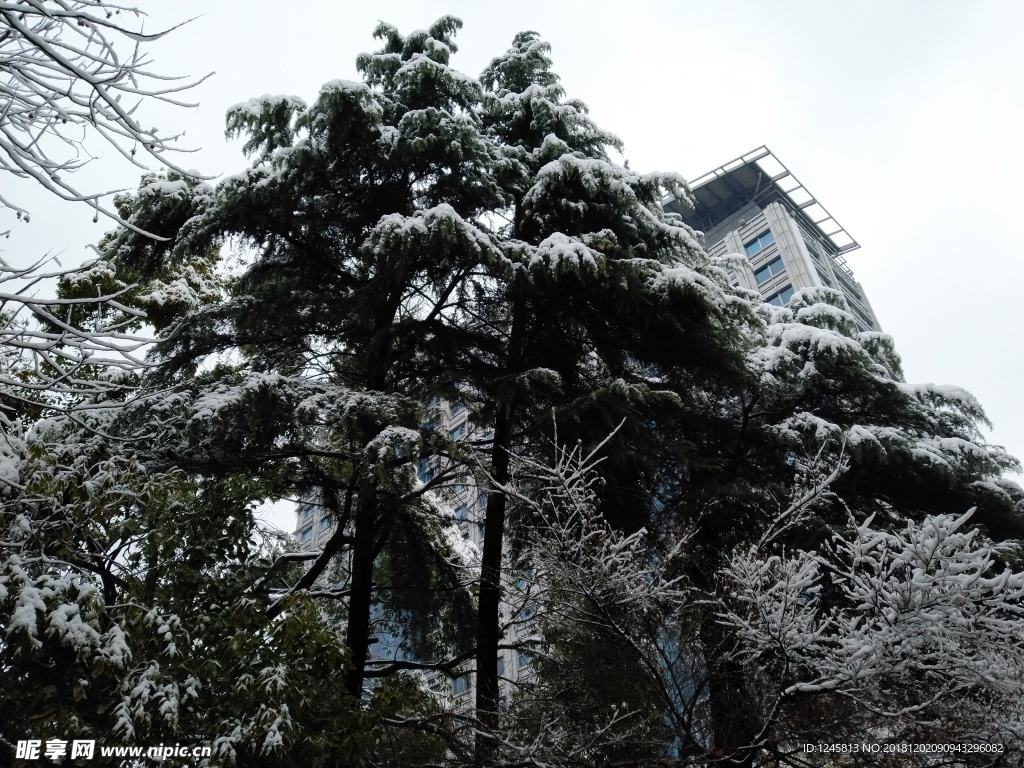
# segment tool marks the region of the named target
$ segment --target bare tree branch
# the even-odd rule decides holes
[[[100,201],[119,190],[80,191],[64,179],[93,159],[86,144],[91,134],[97,135],[133,165],[146,169],[139,155],[148,155],[162,165],[186,176],[197,176],[167,159],[168,152],[188,152],[176,144],[183,134],[165,134],[156,127],[145,127],[136,115],[141,102],[154,100],[183,108],[197,105],[180,100],[177,95],[198,85],[213,73],[193,79],[163,75],[149,70],[151,59],[142,46],[160,39],[181,25],[149,35],[142,31],[142,12],[136,8],[104,3],[99,0],[0,0],[0,170],[21,178],[31,178],[64,200],[85,202],[118,223],[145,234]],[[0,194],[0,206],[15,211],[16,218],[28,221],[29,211]],[[131,16],[140,22],[129,27],[120,21]]]

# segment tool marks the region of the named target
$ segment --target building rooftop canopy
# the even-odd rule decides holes
[[[782,197],[803,221],[835,247],[838,255],[860,248],[858,244],[823,206],[772,153],[766,146],[761,146],[689,182],[697,205],[693,212],[676,205],[670,207],[682,215],[687,223],[699,230],[707,230],[735,211],[752,202],[765,204]]]

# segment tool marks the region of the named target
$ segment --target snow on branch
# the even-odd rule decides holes
[[[527,535],[531,542],[529,555],[542,583],[543,601],[560,609],[570,601],[585,606],[582,610],[599,612],[612,602],[620,609],[630,605],[642,613],[670,597],[678,597],[674,580],[666,576],[665,563],[679,555],[687,539],[681,536],[665,558],[655,558],[645,543],[648,533],[644,528],[628,534],[610,528],[599,508],[596,489],[602,481],[595,469],[601,463],[600,452],[618,431],[617,429],[586,455],[579,444],[571,448],[558,445],[556,429],[553,460],[549,466],[520,456],[516,458],[518,488],[500,488],[517,499],[531,512],[532,526]],[[526,486],[533,486],[534,490],[524,493]]]
[[[901,719],[902,726],[918,717],[933,717],[944,708],[959,710],[958,719],[966,722],[982,701],[1018,699],[1024,691],[1024,574],[1005,569],[997,573],[992,550],[981,543],[979,530],[964,530],[973,509],[961,516],[933,515],[896,533],[873,527],[873,517],[834,538],[821,551],[771,554],[756,548],[734,552],[722,575],[728,593],[719,619],[738,633],[745,656],[761,668],[775,670],[779,698],[831,693],[853,701],[859,709],[881,717]]]
[[[41,186],[65,200],[86,202],[103,214],[130,228],[113,209],[101,204],[101,199],[119,190],[81,192],[65,179],[92,159],[86,140],[95,134],[132,164],[145,170],[141,157],[147,155],[166,167],[188,176],[196,176],[169,161],[166,153],[188,151],[176,145],[182,134],[169,134],[141,123],[136,111],[142,102],[152,100],[183,107],[196,106],[180,99],[180,94],[198,85],[210,75],[194,79],[167,76],[150,70],[151,59],[142,47],[161,38],[178,27],[150,34],[142,32],[142,23],[125,24],[123,19],[144,17],[139,9],[92,0],[0,0],[0,170],[21,178],[35,179]],[[12,209],[18,219],[28,221],[30,212],[0,194],[0,206]]]
[[[0,410],[8,409],[12,402],[65,411],[75,405],[74,399],[86,395],[107,395],[124,390],[130,375],[144,367],[143,350],[152,340],[131,331],[144,313],[119,301],[134,285],[107,295],[81,298],[42,298],[32,295],[33,289],[42,281],[55,278],[70,279],[94,269],[95,263],[74,270],[44,271],[42,262],[20,270],[0,259]]]
[[[513,722],[534,724],[520,733],[515,725],[499,742],[510,763],[545,765],[589,764],[588,757],[596,753],[629,751],[640,743],[659,742],[653,711],[672,708],[676,699],[669,687],[663,632],[666,620],[683,623],[679,610],[688,602],[688,590],[680,568],[691,540],[691,531],[653,536],[644,528],[625,532],[610,525],[601,511],[599,490],[603,481],[597,471],[605,445],[614,438],[618,428],[589,452],[580,445],[560,445],[556,427],[551,460],[545,461],[513,456],[513,482],[496,488],[517,501],[518,530],[522,546],[519,568],[510,575],[524,574],[515,588],[507,587],[510,617],[520,626],[519,643],[528,647],[536,665],[536,678],[515,697],[507,715]],[[564,687],[585,689],[588,684],[587,669],[574,654],[582,637],[602,637],[601,643],[623,649],[630,659],[630,674],[644,680],[637,683],[646,693],[643,702],[624,691],[616,701],[605,703],[588,702],[585,714],[564,696]]]

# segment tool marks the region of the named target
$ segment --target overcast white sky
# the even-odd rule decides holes
[[[323,81],[356,77],[355,55],[379,47],[370,35],[379,18],[410,32],[447,13],[464,19],[454,66],[474,76],[523,29],[536,30],[553,45],[553,59],[569,95],[587,102],[596,121],[622,138],[634,170],[674,170],[691,179],[765,143],[861,245],[847,260],[864,287],[884,330],[895,337],[909,381],[959,384],[977,395],[995,426],[989,439],[1024,457],[1024,411],[1019,406],[1024,360],[1019,334],[1024,326],[1024,268],[1019,221],[1024,201],[1020,132],[1024,119],[1024,4],[1018,0],[826,2],[814,0],[678,0],[674,2],[551,0],[544,2],[304,2],[291,5],[263,0],[140,0],[149,32],[197,15],[196,19],[152,47],[157,72],[188,75],[217,74],[193,92],[198,109],[151,113],[157,125],[187,130],[186,143],[203,149],[181,163],[212,176],[235,173],[245,165],[238,146],[223,139],[223,115],[229,105],[266,93],[293,93],[312,103]],[[92,224],[89,209],[57,204],[27,188],[17,201],[32,203],[32,224],[20,225],[0,217],[0,230],[14,226],[12,237],[0,244],[6,259],[21,264],[48,251],[63,251],[65,264],[78,262],[108,226]],[[139,174],[107,152],[90,170],[97,186],[132,187]],[[280,524],[291,530],[294,518],[285,516]],[[15,190],[5,178],[5,195]]]

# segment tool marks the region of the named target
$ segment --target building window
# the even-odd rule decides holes
[[[786,287],[765,299],[767,303],[782,307],[788,305],[794,294],[794,290],[791,285]]]
[[[773,235],[770,230],[766,230],[753,240],[744,245],[745,250],[748,257],[752,257],[759,253],[765,248],[775,242]]]
[[[523,669],[529,666],[530,661],[529,654],[524,651],[519,651],[518,656],[518,668]]]
[[[303,544],[308,542],[312,539],[313,533],[313,529],[311,525],[301,531],[300,536],[300,540]]]
[[[453,680],[453,694],[458,695],[464,693],[469,690],[471,686],[470,673],[458,677]]]
[[[465,436],[467,432],[467,427],[465,423],[463,423],[453,429],[449,431],[450,439],[454,440],[458,440]]]
[[[331,522],[330,518],[322,518],[320,521],[320,530],[325,530],[331,526]]]
[[[464,505],[459,505],[454,512],[456,521],[465,521],[468,517],[468,508]]]
[[[759,286],[764,283],[785,271],[781,257],[776,257],[755,272],[755,278]]]
[[[308,520],[313,517],[314,512],[314,508],[311,506],[307,506],[303,508],[303,520]]]
[[[497,675],[499,678],[505,676],[505,658],[500,655],[497,658]]]
[[[460,401],[456,401],[451,404],[449,408],[449,413],[450,417],[454,417],[466,410],[465,409],[465,405]]]

